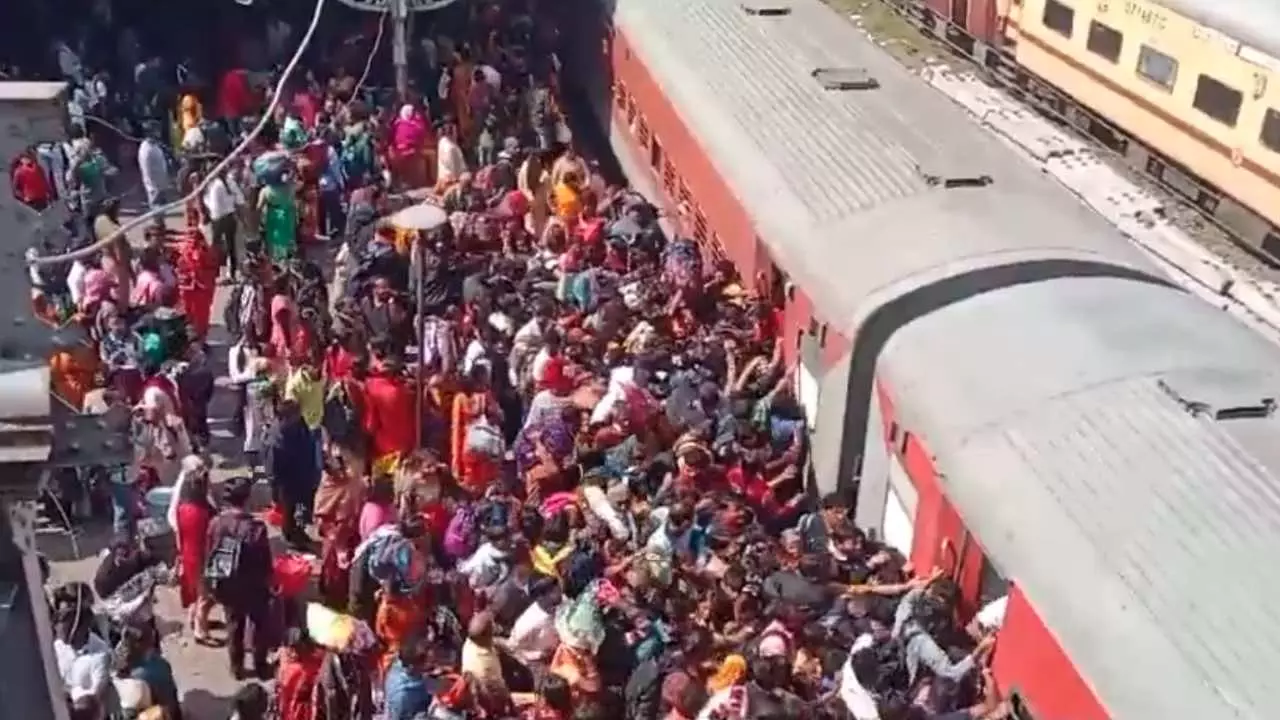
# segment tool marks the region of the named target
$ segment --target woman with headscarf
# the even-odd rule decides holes
[[[176,403],[172,396],[154,384],[144,389],[142,400],[135,413],[132,431],[133,437],[135,474],[145,468],[153,469],[160,485],[168,486],[175,483],[181,468],[181,459],[190,454],[191,446],[184,423],[176,410]]]
[[[450,457],[454,476],[460,485],[475,496],[480,496],[498,476],[502,449],[498,447],[501,437],[496,419],[500,409],[492,391],[490,375],[492,367],[487,363],[478,363],[471,368],[460,391],[453,396],[450,418]]]
[[[322,539],[321,551],[320,592],[334,606],[340,607],[345,600],[348,588],[346,582],[351,556],[359,541],[359,522],[366,488],[360,479],[352,476],[344,460],[342,451],[332,444],[326,444],[324,470],[313,502],[317,531]]]
[[[407,188],[416,188],[425,185],[425,160],[423,152],[427,146],[429,137],[429,126],[422,112],[410,104],[403,104],[391,124],[391,157],[395,181]]]
[[[183,458],[180,473],[174,486],[172,498],[167,514],[167,520],[175,535],[178,553],[177,564],[180,600],[184,608],[188,609],[187,622],[196,643],[207,643],[208,617],[213,605],[205,593],[204,574],[208,548],[207,543],[208,525],[216,513],[209,496],[209,474],[207,465],[199,456],[189,455]]]

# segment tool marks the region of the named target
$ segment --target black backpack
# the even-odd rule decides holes
[[[228,533],[221,536],[210,550],[206,560],[206,564],[204,572],[205,579],[216,593],[237,577],[244,546],[244,539],[240,534]]]

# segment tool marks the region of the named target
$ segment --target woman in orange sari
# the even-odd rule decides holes
[[[482,495],[497,475],[498,469],[495,460],[484,453],[472,451],[467,445],[468,434],[473,424],[483,418],[493,421],[499,407],[491,390],[488,364],[478,363],[471,368],[460,389],[454,396],[450,421],[450,455],[452,472],[460,485],[477,496]]]
[[[378,610],[375,617],[374,630],[381,643],[383,653],[379,665],[379,672],[384,675],[397,656],[401,647],[407,639],[417,634],[422,628],[425,615],[422,605],[418,598],[400,594],[390,589],[379,590]]]
[[[65,402],[76,414],[84,411],[86,395],[97,386],[95,382],[99,364],[97,353],[87,339],[75,336],[81,332],[74,326],[65,326],[54,337],[55,347],[49,361],[51,377],[51,384],[54,395]]]

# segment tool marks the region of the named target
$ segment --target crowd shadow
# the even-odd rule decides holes
[[[220,696],[201,688],[194,688],[185,692],[181,700],[184,718],[188,720],[220,720],[231,716],[232,698]]]

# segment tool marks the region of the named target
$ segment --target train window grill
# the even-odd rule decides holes
[[[708,225],[705,217],[700,210],[695,208],[694,213],[694,231],[697,238],[702,242],[708,242]]]
[[[1087,41],[1087,50],[1113,63],[1117,63],[1122,50],[1123,42],[1123,37],[1122,33],[1098,21],[1091,21]]]
[[[649,130],[642,116],[637,122],[636,134],[639,144],[643,147],[648,147],[651,139]]]
[[[661,176],[664,189],[670,194],[676,194],[678,186],[679,180],[675,172],[674,167],[669,160],[664,159],[661,168]]]
[[[663,167],[665,158],[661,144],[655,136],[650,147],[650,155],[651,167],[656,171],[660,171]]]
[[[1074,21],[1074,9],[1056,0],[1047,0],[1042,18],[1045,27],[1058,33],[1067,38],[1072,37]]]
[[[1234,127],[1237,123],[1243,99],[1243,93],[1207,75],[1199,75],[1193,101],[1193,107],[1210,117],[1230,127]]]
[[[1177,79],[1178,63],[1174,58],[1144,44],[1140,49],[1136,70],[1138,75],[1167,91],[1172,91]]]
[[[1280,152],[1280,112],[1269,108],[1265,110],[1260,136],[1260,142],[1269,149],[1276,152]]]

